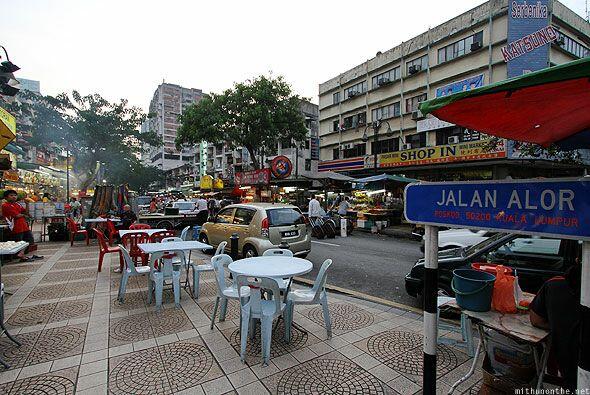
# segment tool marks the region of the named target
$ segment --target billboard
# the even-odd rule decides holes
[[[466,91],[480,87],[484,85],[484,74],[480,74],[473,77],[471,77],[458,81],[456,81],[436,89],[436,97],[440,97],[445,96],[456,93]]]
[[[236,172],[234,179],[235,185],[240,185],[244,186],[253,185],[265,185],[269,184],[270,180],[271,171],[267,168],[268,169],[261,169],[243,172]]]
[[[505,140],[500,140],[498,144],[493,147],[489,147],[489,139],[430,147],[426,147],[388,153],[378,155],[378,167],[383,168],[387,168],[429,164],[455,162],[475,160],[502,158],[506,157]]]
[[[507,45],[501,48],[504,59],[507,63],[507,74],[508,78],[519,76],[526,73],[539,70],[548,67],[549,43],[557,38],[555,30],[549,25],[550,15],[549,0],[509,0]]]
[[[405,216],[409,222],[425,224],[478,229],[486,229],[527,234],[562,237],[580,240],[590,240],[590,200],[586,198],[590,193],[590,179],[546,179],[475,182],[413,183],[407,186],[405,192]]]

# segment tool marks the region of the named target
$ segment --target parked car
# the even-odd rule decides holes
[[[215,247],[223,241],[227,241],[230,249],[230,238],[233,233],[237,233],[239,237],[238,249],[241,255],[247,257],[262,255],[266,250],[279,247],[282,242],[288,243],[290,249],[296,256],[305,257],[311,250],[311,230],[306,219],[297,207],[286,204],[260,203],[253,203],[249,204],[233,204],[221,209],[212,222],[206,222],[201,229],[199,240]]]
[[[543,283],[554,276],[561,275],[581,257],[581,242],[574,240],[557,239],[501,233],[496,233],[478,244],[465,248],[458,248],[440,251],[438,256],[439,274],[438,288],[440,294],[453,295],[451,284],[454,269],[466,267],[471,267],[471,263],[483,263],[500,264],[512,268],[519,277],[519,284],[524,291],[536,293]],[[419,259],[405,277],[405,284],[406,292],[413,297],[421,295],[423,288],[424,259]]]
[[[465,248],[482,242],[495,233],[490,231],[484,230],[460,229],[450,229],[450,230],[439,231],[439,250],[443,250],[457,248]],[[424,252],[424,248],[425,236],[422,237],[421,251]]]

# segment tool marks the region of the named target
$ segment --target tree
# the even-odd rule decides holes
[[[35,95],[24,96],[22,100],[11,104],[12,110],[18,113],[19,126],[20,130],[29,130],[32,134],[30,142],[38,146],[54,145],[69,150],[74,159],[74,170],[81,182],[80,189],[86,189],[97,177],[97,163],[101,163],[107,180],[114,184],[129,183],[131,188],[158,180],[155,169],[146,169],[139,159],[145,143],[156,147],[159,143],[155,133],[140,133],[140,126],[147,116],[138,107],[129,107],[127,101],[123,99],[116,103],[111,103],[97,94],[82,96],[76,90],[70,95],[63,93],[55,97]]]
[[[254,169],[262,168],[256,156],[265,151],[272,151],[280,140],[289,139],[301,142],[306,136],[307,132],[300,108],[301,98],[292,92],[290,85],[280,76],[276,78],[261,76],[256,79],[234,84],[233,88],[227,90],[220,94],[205,95],[200,101],[187,108],[179,118],[181,125],[178,129],[176,143],[179,148],[183,145],[194,145],[204,141],[211,143],[227,143],[232,148],[243,147],[248,150]]]

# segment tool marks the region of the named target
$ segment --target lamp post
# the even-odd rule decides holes
[[[387,133],[386,131],[387,136],[392,136],[393,132],[390,125],[388,121],[376,120],[366,126],[363,134],[362,139],[366,143],[369,139],[367,132],[368,128],[373,128],[373,138],[374,144],[371,150],[373,155],[374,165],[374,172],[376,175],[378,171],[377,158],[377,152],[376,147],[378,140],[378,133],[383,123],[387,124]]]

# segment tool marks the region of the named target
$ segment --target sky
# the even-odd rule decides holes
[[[319,84],[375,56],[378,51],[385,51],[480,4],[481,0],[432,0],[410,1],[388,0],[352,1],[315,0],[280,1],[254,0],[227,1],[171,0],[161,1],[143,0],[0,0],[0,44],[7,48],[11,61],[22,68],[15,75],[21,78],[40,80],[42,93],[51,95],[78,90],[83,94],[98,93],[112,101],[124,98],[132,105],[147,109],[157,85],[163,81],[201,89],[205,92],[220,92],[238,82],[263,74],[283,75],[297,93],[317,103]],[[580,15],[585,15],[585,0],[561,0]]]

